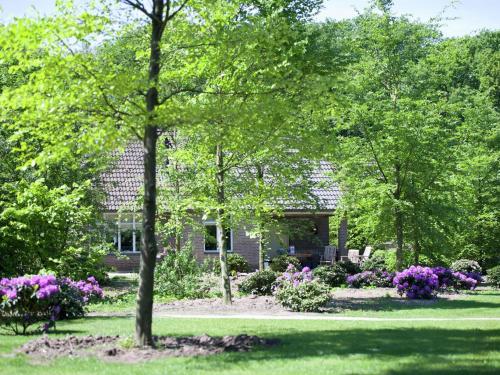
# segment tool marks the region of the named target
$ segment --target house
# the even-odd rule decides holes
[[[142,143],[132,141],[118,158],[112,167],[101,177],[106,194],[104,205],[104,213],[109,233],[109,239],[125,258],[109,255],[105,262],[120,271],[133,271],[139,268],[141,233],[141,206],[136,203],[143,183],[143,156]],[[289,228],[288,232],[277,232],[270,235],[270,256],[290,249],[307,261],[317,261],[324,252],[324,247],[330,245],[329,240],[330,235],[329,220],[337,208],[341,194],[338,185],[332,183],[329,174],[333,169],[329,163],[321,162],[310,178],[314,185],[311,193],[316,199],[318,206],[314,209],[295,205],[284,210],[284,216],[281,220],[287,223]],[[185,229],[184,240],[190,240],[196,257],[200,262],[209,257],[216,257],[218,254],[215,241],[215,221],[208,219],[203,220],[201,216],[197,218],[200,225]],[[234,228],[228,228],[227,237],[228,251],[238,253],[244,256],[253,268],[258,266],[258,240],[250,235],[247,227],[241,225]],[[346,254],[345,244],[347,235],[347,224],[344,220],[338,228],[338,257]],[[293,227],[303,226],[301,230],[294,232]],[[163,244],[165,239],[160,239],[159,244]]]

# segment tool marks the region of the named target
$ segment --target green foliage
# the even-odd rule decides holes
[[[380,251],[375,251],[371,256],[371,257],[363,261],[360,267],[362,272],[363,271],[367,271],[386,270],[386,266],[385,257],[384,253]]]
[[[105,255],[112,254],[114,248],[110,245],[92,245],[86,248],[79,248],[69,247],[62,252],[58,258],[52,259],[53,264],[52,269],[58,277],[68,277],[74,280],[85,280],[92,275],[98,281],[100,285],[104,285],[109,281],[108,272],[112,269],[104,264]]]
[[[329,292],[329,288],[325,285],[316,281],[312,281],[310,282],[305,282],[295,286],[291,284],[285,284],[279,287],[275,294],[276,298],[285,308],[289,308],[293,311],[304,312],[312,312],[319,311],[320,309],[328,304],[331,298]]]
[[[331,265],[325,265],[317,267],[313,271],[313,276],[326,285],[330,287],[338,287],[346,284],[347,273],[345,268],[337,263]]]
[[[451,264],[451,268],[453,271],[462,273],[466,275],[473,273],[481,274],[482,273],[482,269],[478,262],[473,260],[467,259],[459,259]]]
[[[488,280],[488,282],[492,285],[497,288],[500,288],[500,265],[495,267],[494,267],[487,270]]]
[[[233,275],[235,275],[238,273],[246,273],[250,271],[250,267],[248,261],[242,255],[235,253],[231,253],[227,255],[227,262],[228,272]],[[220,263],[217,259],[213,261],[213,267],[212,271],[218,275],[221,273]]]
[[[281,273],[286,271],[289,264],[291,264],[297,268],[301,266],[299,259],[293,256],[287,255],[280,255],[275,257],[271,260],[270,269],[275,272]]]
[[[346,275],[353,275],[359,273],[361,270],[359,265],[347,259],[336,263],[339,267],[345,271]]]
[[[276,272],[269,270],[265,270],[263,271],[259,271],[251,274],[240,284],[239,289],[242,293],[257,295],[272,295],[273,291],[273,287],[276,280],[277,276]]]
[[[155,270],[155,293],[160,296],[166,297],[171,296],[178,298],[199,298],[204,296],[203,291],[200,287],[201,269],[194,256],[190,245],[188,244],[179,251],[174,251],[170,250],[159,263]]]
[[[378,250],[373,253],[372,257],[376,259],[384,259],[384,269],[389,272],[396,272],[396,249],[390,249],[388,250]],[[413,260],[410,253],[406,251],[405,253],[404,251],[403,266],[406,268],[413,264]]]

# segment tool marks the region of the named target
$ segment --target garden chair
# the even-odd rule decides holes
[[[324,254],[321,257],[320,261],[320,265],[323,264],[333,264],[335,261],[337,249],[335,246],[325,246],[324,250]]]
[[[370,246],[366,246],[363,253],[360,257],[360,261],[364,261],[368,259],[370,256],[372,251],[372,247]]]
[[[360,259],[359,250],[355,249],[350,249],[349,251],[348,249],[348,254],[347,256],[343,256],[341,257],[341,261],[349,260],[350,261],[353,263],[359,263]]]

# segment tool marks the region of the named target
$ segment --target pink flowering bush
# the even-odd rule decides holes
[[[452,289],[457,291],[465,289],[470,290],[474,290],[479,282],[476,276],[477,275],[473,275],[454,271],[451,269],[443,267],[435,267],[432,269],[434,274],[438,277],[439,287],[440,290],[447,290]]]
[[[317,311],[326,305],[330,300],[329,288],[318,280],[313,278],[313,275],[309,267],[305,267],[299,272],[294,265],[289,264],[282,276],[278,277],[274,294],[277,300],[285,307],[295,311]]]
[[[12,278],[4,278],[0,280],[0,325],[11,330],[16,334],[26,334],[29,327],[36,323],[46,321],[41,327],[44,332],[55,325],[56,320],[75,318],[84,316],[84,306],[90,301],[102,298],[103,293],[96,280],[92,277],[84,281],[75,282],[68,278],[58,279],[52,275],[36,275]]]
[[[435,297],[439,286],[439,281],[438,277],[430,267],[412,266],[409,268],[397,273],[393,281],[394,286],[397,288],[397,292],[401,295],[405,294],[408,299],[429,299]]]

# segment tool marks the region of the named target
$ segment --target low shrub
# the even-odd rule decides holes
[[[473,260],[465,259],[460,259],[452,263],[451,268],[454,272],[459,272],[469,277],[475,279],[479,284],[482,280],[482,269],[478,262]]]
[[[500,288],[500,265],[495,267],[494,267],[487,270],[488,280],[489,283],[491,283],[491,285],[497,288]]]
[[[291,264],[297,268],[301,266],[299,259],[295,257],[288,255],[280,255],[278,256],[273,258],[271,261],[270,267],[272,271],[277,272],[285,272],[287,269],[289,264]]]
[[[375,274],[375,286],[380,287],[392,287],[393,285],[393,280],[395,276],[395,272],[382,271],[378,270],[374,272]]]
[[[349,260],[346,260],[335,263],[340,267],[342,267],[348,276],[349,275],[353,275],[361,272],[361,269],[359,265],[354,263]]]
[[[352,275],[347,276],[347,283],[349,287],[354,288],[360,288],[364,287],[375,286],[376,284],[376,276],[374,272],[370,271],[366,271]]]
[[[408,299],[429,299],[435,297],[436,294],[439,287],[438,275],[434,274],[432,269],[428,267],[416,266],[411,266],[409,268],[397,273],[392,283],[397,287],[397,292],[401,295],[405,294]]]
[[[477,286],[478,282],[476,279],[460,272],[455,272],[451,269],[439,266],[432,268],[433,273],[438,277],[439,290],[453,289],[456,290],[461,290],[465,289],[472,290]]]
[[[384,259],[383,253],[379,252],[375,252],[372,256],[361,263],[360,267],[361,271],[379,271],[386,270],[385,257]]]
[[[278,288],[275,294],[276,298],[283,306],[292,310],[292,311],[305,312],[312,312],[320,310],[323,307],[327,305],[330,300],[329,290],[327,286],[315,280],[310,282],[300,283],[296,286],[287,284]]]
[[[343,267],[336,263],[330,266],[328,265],[319,266],[313,270],[313,274],[314,278],[316,278],[321,282],[330,287],[338,287],[344,285],[346,282],[347,273]]]
[[[239,254],[235,253],[231,253],[227,255],[227,261],[228,273],[232,275],[236,275],[238,273],[246,273],[250,271],[250,267],[248,261],[244,257]],[[213,272],[218,275],[221,273],[220,262],[218,259],[213,261]]]
[[[40,328],[45,332],[55,325],[56,320],[84,317],[84,306],[90,302],[103,298],[103,293],[95,278],[91,277],[86,280],[76,282],[68,278],[58,279],[52,275],[35,275],[30,277],[5,278],[0,281],[0,325],[12,331],[16,334],[26,334],[30,326],[40,322],[46,321]]]
[[[249,276],[240,284],[239,289],[241,292],[256,295],[272,295],[273,287],[277,277],[277,275],[274,271],[268,270],[264,270],[253,273]]]
[[[295,311],[305,312],[310,311],[317,311],[324,306],[330,301],[329,288],[324,284],[314,279],[311,271],[308,267],[304,267],[300,272],[291,263],[281,277],[278,277],[276,287],[274,293],[278,301],[285,307]]]
[[[178,298],[199,298],[203,296],[203,292],[200,286],[201,269],[196,260],[189,245],[185,245],[180,251],[169,251],[165,257],[160,261],[155,270],[155,293],[160,296],[166,297],[171,296]]]

